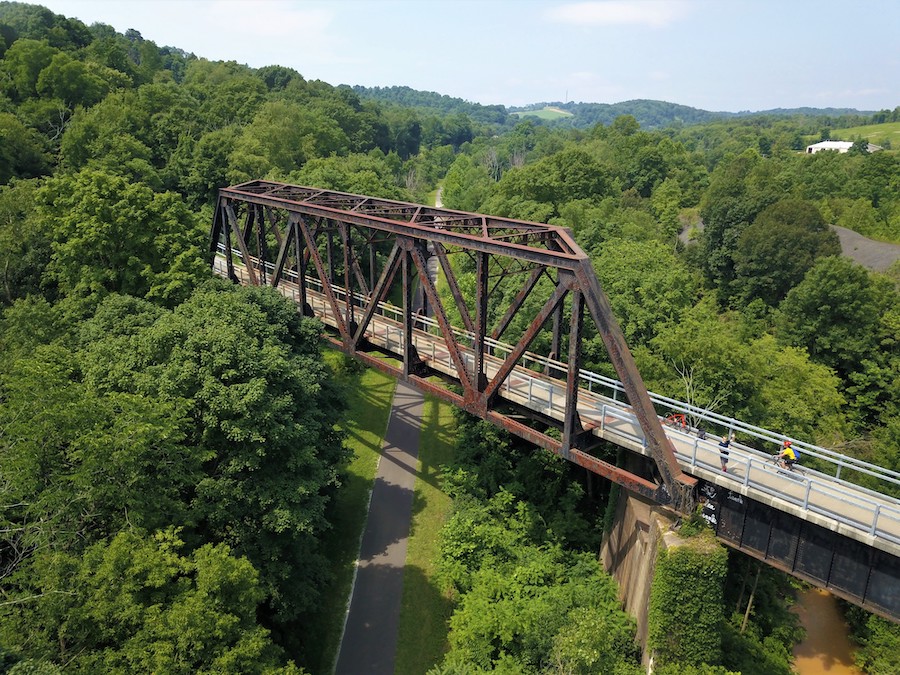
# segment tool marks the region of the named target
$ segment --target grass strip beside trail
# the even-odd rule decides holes
[[[438,535],[450,514],[452,503],[449,497],[440,490],[442,468],[453,460],[455,430],[452,406],[432,396],[426,396],[423,414],[418,467],[413,506],[413,517],[407,552],[395,668],[395,672],[410,675],[423,674],[442,660],[447,648],[448,621],[452,611],[452,603],[441,591],[435,580],[435,562],[438,557]]]
[[[339,425],[346,433],[345,444],[354,452],[343,484],[338,491],[327,515],[334,528],[323,540],[322,552],[331,561],[334,578],[322,594],[321,608],[307,629],[303,639],[306,654],[305,667],[312,673],[330,674],[336,657],[345,616],[362,532],[366,521],[369,497],[376,473],[384,436],[388,423],[396,380],[374,369],[358,370],[343,360],[348,358],[335,350],[325,350],[324,357],[334,369],[346,397],[348,408],[344,421]]]

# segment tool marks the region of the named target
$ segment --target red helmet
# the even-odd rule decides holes
[[[784,446],[786,447],[790,447],[792,444],[792,442],[788,440],[784,441]]]

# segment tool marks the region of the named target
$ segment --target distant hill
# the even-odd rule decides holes
[[[617,118],[623,115],[633,115],[643,129],[652,129],[666,127],[676,123],[687,125],[706,123],[733,114],[712,112],[677,104],[654,100],[638,99],[613,104],[573,102],[544,102],[521,108],[510,108],[510,112],[525,114],[542,110],[547,107],[554,108],[570,113],[571,117],[555,120],[554,124],[585,128],[598,124],[609,125]]]
[[[434,92],[415,90],[407,86],[369,87],[355,85],[351,88],[360,98],[377,100],[383,103],[389,103],[431,111],[444,115],[449,114],[462,113],[468,116],[474,121],[486,124],[505,124],[509,122],[509,113],[504,105],[483,105],[444,95]]]
[[[445,114],[464,113],[474,121],[489,124],[510,124],[523,117],[533,117],[545,124],[588,128],[598,124],[609,125],[619,116],[632,115],[645,130],[668,127],[674,124],[687,125],[701,124],[724,118],[756,116],[793,116],[798,115],[835,118],[850,116],[869,116],[875,112],[841,108],[783,108],[761,111],[744,111],[738,112],[710,111],[663,101],[644,99],[631,100],[612,104],[575,102],[542,102],[520,107],[507,107],[503,105],[481,105],[434,92],[416,90],[405,86],[377,87],[357,86],[351,87],[360,97]],[[564,113],[547,114],[550,108]]]
[[[644,99],[636,99],[612,104],[573,102],[543,102],[523,107],[510,107],[509,111],[520,116],[532,113],[541,118],[540,111],[550,108],[557,109],[571,113],[571,117],[556,119],[554,123],[560,125],[569,125],[579,128],[591,127],[597,124],[609,125],[618,117],[624,115],[632,115],[644,130],[663,128],[675,124],[690,125],[707,123],[714,120],[732,117],[765,116],[820,116],[834,118],[852,115],[872,115],[874,112],[862,112],[852,109],[825,108],[821,109],[812,108],[776,109],[755,112],[747,111],[737,112],[709,111],[663,101]]]

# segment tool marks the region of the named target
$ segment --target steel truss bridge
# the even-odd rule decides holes
[[[210,250],[214,272],[237,283],[272,287],[293,300],[305,315],[318,317],[331,331],[329,339],[342,351],[561,456],[644,497],[688,515],[702,501],[704,515],[724,543],[893,620],[900,621],[900,502],[885,493],[900,486],[899,473],[793,439],[805,458],[814,457],[829,471],[784,472],[769,459],[786,436],[647,391],[589,259],[566,228],[268,181],[253,181],[221,190],[211,230]],[[662,414],[681,412],[697,426],[739,434],[730,451],[729,474],[720,472],[718,438],[700,438],[694,428],[664,427]],[[584,340],[599,335],[618,378],[605,377],[580,368]],[[633,452],[624,469],[591,453],[604,440]],[[864,474],[884,486],[884,493],[864,488],[846,479]],[[549,356],[528,351],[536,340],[550,345]],[[439,266],[447,292],[439,292],[434,269]]]

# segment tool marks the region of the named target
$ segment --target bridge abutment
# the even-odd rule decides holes
[[[613,526],[604,534],[600,555],[604,568],[618,581],[619,595],[625,609],[637,622],[637,639],[647,659],[648,611],[652,584],[659,546],[665,546],[664,534],[670,531],[677,518],[672,511],[623,488],[619,490]]]

